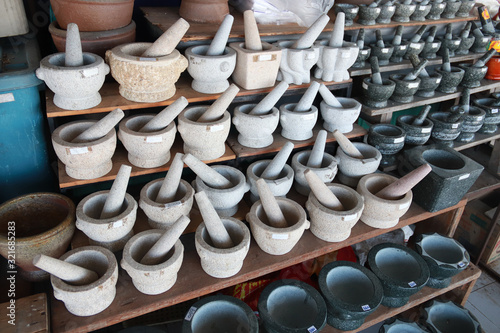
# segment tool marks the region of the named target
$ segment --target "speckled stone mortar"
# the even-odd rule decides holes
[[[408,42],[406,41],[402,41],[400,45],[393,46],[394,48],[393,52],[389,60],[390,62],[397,63],[402,62],[404,57],[408,50]]]
[[[429,13],[432,7],[430,3],[426,5],[418,4],[417,3],[416,8],[412,15],[410,16],[410,20],[413,21],[425,21],[426,17]]]
[[[457,91],[457,87],[460,83],[464,77],[465,71],[459,67],[451,66],[451,72],[444,71],[441,67],[435,69],[436,73],[441,74],[442,78],[438,88],[436,88],[437,91],[445,93],[453,93]]]
[[[484,332],[480,325],[479,321],[466,309],[459,305],[450,301],[445,302],[434,299],[425,305],[427,306],[421,311],[421,320],[431,332],[443,332],[466,333],[464,332],[477,333]],[[453,317],[453,321],[449,319]]]
[[[421,81],[418,89],[415,95],[417,96],[424,97],[431,97],[435,95],[435,91],[441,82],[442,78],[442,75],[436,72],[434,73],[429,73],[429,77],[425,77],[421,76],[419,77]]]
[[[377,17],[380,15],[381,8],[379,7],[369,7],[368,5],[364,4],[360,4],[358,5],[359,9],[357,23],[363,25],[375,25]]]
[[[373,83],[371,77],[363,78],[362,89],[362,101],[365,105],[370,107],[381,108],[387,106],[387,101],[392,95],[395,89],[396,85],[394,81],[388,79],[382,80],[382,85]]]
[[[366,317],[375,311],[379,306],[382,300],[383,294],[383,289],[381,283],[374,273],[357,263],[346,261],[334,261],[326,265],[321,269],[318,280],[319,287],[327,305],[328,313],[327,320],[328,324],[340,330],[345,331],[353,330],[359,328],[363,323]]]
[[[414,54],[415,55],[419,56],[425,46],[425,41],[421,40],[423,41],[415,42],[413,42],[407,41],[408,45],[407,51],[405,55],[404,54],[404,59],[409,59],[410,56]]]
[[[410,322],[403,321],[400,319],[390,319],[385,321],[384,325],[380,328],[379,333],[398,333],[402,332],[409,333],[428,333],[428,330],[417,322],[410,321]]]
[[[473,105],[477,106],[485,111],[485,117],[483,125],[478,132],[483,133],[490,134],[495,132],[498,128],[498,124],[500,124],[500,106],[491,106],[497,100],[493,98],[486,98],[474,99],[473,97],[472,101]]]
[[[425,59],[433,59],[437,57],[437,53],[439,50],[441,46],[441,42],[437,40],[432,41],[434,42],[425,42],[424,47],[421,52],[419,56]]]
[[[486,112],[478,107],[473,106],[469,106],[469,111],[463,115],[463,121],[461,131],[459,135],[455,140],[459,142],[470,142],[474,140],[475,134],[482,126],[484,123]],[[451,110],[458,110],[461,106],[452,106]]]
[[[423,288],[426,284],[430,275],[427,264],[418,253],[405,246],[394,243],[382,243],[376,245],[370,249],[367,259],[367,265],[379,279],[383,287],[384,293],[382,305],[393,308],[404,306],[409,301],[409,297]]]
[[[479,87],[481,85],[481,81],[485,76],[488,70],[488,66],[474,67],[470,64],[458,64],[459,67],[464,70],[464,76],[461,82],[460,81],[460,86],[471,88]]]
[[[389,75],[390,80],[395,81],[395,89],[393,93],[390,98],[390,99],[400,103],[411,103],[413,100],[415,94],[418,90],[421,81],[419,77],[409,81],[404,79],[405,75],[403,74],[393,74]]]
[[[274,196],[285,196],[290,190],[292,186],[294,181],[294,177],[295,173],[293,167],[287,164],[285,164],[281,172],[276,179],[264,179],[269,187]],[[259,199],[259,194],[257,188],[256,182],[261,176],[266,167],[268,166],[271,160],[259,160],[252,163],[247,169],[246,173],[247,181],[250,187],[251,196],[251,200],[254,202]]]
[[[353,23],[353,21],[358,14],[359,10],[358,6],[354,4],[342,3],[335,3],[334,6],[334,10],[337,15],[339,12],[343,12],[345,15],[345,26],[351,26]]]
[[[465,38],[463,37],[461,37],[461,42],[459,46],[455,52],[456,55],[465,55],[469,54],[469,51],[473,44],[475,40],[475,38],[474,36],[470,36]]]
[[[395,4],[396,7],[395,12],[392,18],[393,21],[398,22],[409,22],[410,20],[411,15],[415,12],[416,8],[416,4],[413,3],[409,4],[405,4],[397,2]]]
[[[457,36],[453,36],[452,39],[448,39],[441,37],[436,37],[437,40],[441,41],[441,46],[438,52],[439,55],[443,56],[445,51],[443,50],[448,49],[449,53],[449,57],[451,57],[455,56],[455,52],[458,48],[459,47],[461,42],[461,38]]]
[[[355,62],[352,66],[352,68],[360,68],[365,66],[366,64],[366,60],[370,57],[371,53],[371,48],[366,46],[363,49],[359,50],[358,55],[358,56]]]
[[[320,112],[324,121],[323,126],[327,131],[332,132],[336,130],[340,131],[342,133],[347,133],[353,131],[353,125],[356,121],[361,111],[362,105],[356,100],[352,98],[342,97],[337,97],[337,100],[342,104],[341,108],[331,106],[322,101],[320,104]]]
[[[471,9],[473,8],[476,2],[476,0],[461,0],[461,5],[455,15],[458,17],[468,17],[470,14]]]
[[[404,146],[405,142],[406,132],[401,128],[395,125],[387,124],[375,124],[370,126],[367,137],[367,143],[379,150],[382,156],[381,166],[388,166],[397,164],[396,155]]]
[[[431,5],[431,9],[426,17],[427,20],[438,20],[441,18],[441,14],[442,14],[446,6],[446,3],[442,2],[431,1],[430,3]]]
[[[447,119],[451,112],[443,112],[439,111],[429,114],[428,116],[434,124],[434,126],[431,135],[433,140],[438,143],[451,147],[453,146],[453,141],[457,138],[461,131],[463,121],[463,117],[459,118],[459,120],[452,122],[448,122]]]
[[[381,9],[380,13],[376,19],[376,23],[379,24],[386,24],[391,22],[391,18],[393,17],[395,13],[396,7],[395,5],[381,5],[380,8]]]
[[[248,113],[257,105],[255,104],[246,104],[244,105],[236,106],[233,112],[233,116],[232,121],[239,133],[238,136],[238,141],[241,145],[252,148],[261,148],[266,147],[272,144],[274,140],[272,135],[278,126],[279,122],[279,108],[273,107],[269,113],[254,115]]]
[[[442,18],[450,19],[455,18],[456,14],[456,13],[459,9],[463,3],[459,0],[448,0],[444,2],[446,3],[446,5],[441,15]]]
[[[379,59],[378,60],[379,65],[387,65],[389,64],[389,60],[391,57],[394,51],[394,47],[389,43],[385,43],[383,48],[378,46],[375,44],[370,44],[371,52],[371,56],[375,56]]]
[[[433,125],[432,121],[427,118],[424,121],[422,125],[416,126],[412,124],[416,117],[412,115],[402,115],[397,118],[396,122],[397,126],[401,128],[406,132],[405,141],[405,145],[422,145],[426,143],[429,139],[432,131]]]
[[[484,53],[488,50],[488,46],[492,38],[492,36],[486,35],[484,36],[479,38],[475,38],[474,42],[470,49],[470,52],[477,53]]]
[[[334,178],[337,173],[338,168],[337,166],[338,162],[336,158],[327,153],[323,153],[323,158],[320,167],[308,167],[307,162],[311,153],[311,150],[306,150],[295,153],[292,158],[291,166],[294,172],[294,187],[297,191],[299,193],[303,195],[309,195],[311,190],[307,181],[303,173],[308,169],[313,170],[318,177],[325,183],[330,183]]]

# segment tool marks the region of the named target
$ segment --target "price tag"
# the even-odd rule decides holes
[[[452,128],[458,128],[459,124],[452,124]]]
[[[306,330],[310,333],[314,333],[317,332],[317,329],[313,326],[310,327]]]
[[[368,50],[362,50],[360,51],[362,55],[366,55],[368,52]]]
[[[492,108],[491,113],[498,113],[499,110],[497,109],[493,109]]]
[[[72,155],[76,155],[88,153],[90,151],[88,147],[78,147],[76,148],[70,148],[69,150],[69,154]]]
[[[157,61],[157,58],[145,57],[139,57],[139,61]]]
[[[368,89],[368,85],[365,83],[363,83],[362,86],[363,89]]]
[[[0,97],[0,103],[4,103],[16,101],[15,100],[13,93],[7,93],[5,94],[1,94]]]
[[[486,72],[488,68],[489,67],[484,67],[480,70],[483,72]]]
[[[447,5],[445,4],[439,4],[438,7],[439,8],[441,9],[445,7]]]
[[[272,239],[283,240],[287,240],[289,238],[289,234],[272,234]]]
[[[408,285],[412,288],[417,286],[417,284],[413,281],[409,282]]]
[[[347,215],[342,217],[342,220],[345,221],[350,221],[356,219],[357,215],[355,214],[350,214],[352,215]]]
[[[218,125],[207,126],[206,128],[207,132],[216,132],[220,131],[224,129],[224,125],[222,124],[220,124]]]
[[[116,221],[109,224],[109,229],[118,228],[123,226],[123,220],[118,220],[120,221]]]
[[[86,69],[82,71],[82,76],[85,78],[94,77],[92,76],[97,76],[99,73],[99,68],[93,68],[89,69]]]
[[[270,54],[263,54],[258,56],[258,61],[268,61],[272,60],[272,55]]]
[[[432,129],[430,128],[422,128],[421,131],[421,133],[430,133]]]
[[[312,113],[313,114],[304,115],[303,118],[305,120],[312,120],[316,118],[316,114]]]
[[[466,179],[470,177],[470,173],[466,173],[468,174],[461,175],[458,180],[461,180]]]
[[[162,137],[160,136],[149,136],[145,138],[145,142],[152,143],[157,143],[162,142]]]
[[[455,41],[454,40],[453,45],[459,45],[460,43],[460,41]]]
[[[361,306],[363,311],[367,311],[371,310],[370,306],[368,305],[363,305]]]
[[[422,11],[426,10],[427,6],[423,5],[419,5],[418,8],[418,10]]]
[[[314,52],[307,52],[305,58],[306,60],[310,60],[315,58],[316,56]]]
[[[439,47],[440,46],[439,43],[432,43],[432,47],[435,48]]]
[[[388,53],[389,51],[389,49],[384,48],[380,50],[382,51],[380,52],[384,53]]]
[[[437,78],[439,79],[436,79],[436,83],[438,83],[438,85],[441,81],[441,78]]]
[[[193,317],[197,310],[197,308],[193,306],[192,306],[187,313],[185,317],[185,320],[190,321],[191,321]]]
[[[415,49],[419,49],[420,47],[420,45],[415,43],[411,43],[410,46],[411,48]]]
[[[410,200],[409,202],[399,205],[399,210],[405,209],[409,207],[411,203]]]
[[[404,142],[404,138],[405,139],[403,136],[402,138],[398,138],[394,139],[393,143],[397,143]]]
[[[413,82],[415,83],[411,83],[407,86],[410,88],[416,88],[420,85],[419,84],[418,82]]]
[[[350,52],[342,52],[341,55],[342,58],[347,59],[345,58],[350,58],[351,56]]]
[[[456,265],[460,268],[462,268],[466,266],[467,264],[462,261],[460,262]]]

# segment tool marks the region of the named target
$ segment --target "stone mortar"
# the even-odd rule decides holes
[[[379,16],[376,19],[376,23],[379,24],[386,24],[391,22],[391,18],[395,15],[396,5],[383,5],[380,7],[381,9]]]
[[[369,7],[368,5],[364,4],[358,4],[359,9],[357,23],[363,25],[375,25],[377,17],[380,15],[381,9],[380,7]]]
[[[480,108],[473,106],[469,106],[469,111],[463,115],[463,121],[460,134],[458,136],[455,140],[459,142],[470,142],[474,140],[475,134],[483,125],[485,120],[486,112]],[[461,106],[452,106],[451,111],[458,110]]]
[[[301,141],[307,140],[313,137],[313,129],[317,121],[318,115],[318,109],[316,106],[312,105],[310,110],[302,112],[293,111],[297,103],[289,103],[287,104],[282,104],[279,109],[280,111],[280,122],[282,129],[281,134],[285,139]]]
[[[394,81],[388,79],[384,79],[382,85],[378,84],[372,82],[371,78],[363,78],[362,89],[362,102],[367,106],[372,107],[379,108],[387,106],[387,102],[394,92],[396,85]]]
[[[448,39],[441,37],[436,37],[437,40],[441,41],[441,46],[438,52],[439,55],[443,56],[444,54],[444,49],[448,49],[449,53],[449,57],[451,57],[455,56],[455,51],[457,50],[461,43],[461,38],[457,36],[453,36],[452,39]]]
[[[441,41],[437,40],[432,41],[434,42],[425,42],[424,47],[421,53],[420,52],[420,57],[426,59],[434,59],[437,57],[437,53],[441,47]]]
[[[427,77],[420,76],[420,84],[418,89],[415,95],[417,96],[429,98],[435,95],[435,91],[441,82],[442,78],[442,75],[437,72],[433,73],[429,73],[429,76]]]
[[[323,128],[330,132],[337,130],[342,133],[348,133],[353,130],[353,126],[360,114],[362,105],[356,100],[352,98],[341,97],[337,97],[337,100],[342,104],[342,108],[334,107],[329,105],[323,101],[320,104],[320,112],[323,119]]]
[[[465,71],[459,67],[451,66],[451,72],[444,71],[442,68],[435,68],[436,73],[441,74],[442,78],[438,88],[436,88],[437,91],[445,93],[453,93],[457,91],[457,87],[460,83],[464,77]]]
[[[412,103],[415,93],[418,91],[421,79],[418,77],[413,80],[404,80],[405,74],[392,74],[388,76],[391,80],[395,82],[395,89],[393,93],[390,98],[390,99],[400,103]]]
[[[461,0],[461,5],[455,15],[458,17],[468,17],[470,14],[471,9],[473,8],[476,2],[475,0]]]
[[[353,142],[353,144],[361,153],[364,157],[362,160],[345,154],[341,148],[337,148],[336,157],[338,161],[338,167],[339,169],[338,178],[340,182],[351,187],[356,187],[360,178],[365,175],[375,172],[378,168],[382,159],[382,156],[379,150],[372,146],[361,142]]]
[[[450,19],[455,18],[457,12],[461,6],[462,5],[462,1],[458,0],[453,1],[451,0],[446,0],[446,5],[441,15],[441,18]]]
[[[430,138],[433,126],[433,122],[427,118],[424,121],[422,125],[416,126],[412,124],[416,117],[412,115],[402,115],[397,118],[396,122],[397,126],[401,128],[406,132],[405,141],[405,145],[412,145],[412,146],[425,144]]]
[[[480,108],[486,112],[485,117],[483,125],[478,132],[483,133],[490,134],[495,132],[498,128],[498,124],[500,124],[500,106],[495,106],[491,105],[497,100],[494,98],[482,98],[478,99],[472,99],[472,104]]]
[[[388,65],[391,57],[394,51],[394,47],[389,43],[385,43],[383,48],[378,46],[375,44],[370,44],[371,52],[371,56],[377,56],[379,65]]]
[[[298,193],[307,196],[311,190],[307,181],[303,173],[308,169],[313,170],[318,177],[325,183],[330,183],[334,178],[337,173],[338,168],[337,166],[338,162],[336,158],[327,153],[324,152],[321,167],[317,168],[307,166],[307,162],[312,151],[310,150],[304,150],[293,155],[292,159],[291,166],[295,174],[295,178],[294,187]]]
[[[334,10],[337,15],[339,12],[343,12],[345,15],[345,26],[351,26],[359,11],[359,7],[355,4],[341,3],[335,3],[334,6]]]
[[[290,190],[293,184],[294,176],[294,170],[290,165],[286,164],[283,169],[276,179],[268,179],[264,178],[271,191],[274,196],[279,197],[285,197]],[[259,194],[257,189],[256,182],[261,177],[262,173],[269,164],[271,160],[261,160],[253,162],[248,168],[246,172],[247,182],[249,183],[251,195],[251,200],[254,202],[259,199]]]
[[[446,6],[446,3],[442,2],[431,1],[430,3],[431,5],[431,9],[426,17],[427,20],[438,20],[441,18],[441,14],[442,14]]]
[[[406,41],[408,44],[408,46],[406,54],[404,55],[404,59],[409,59],[411,55],[415,55],[419,56],[423,50],[423,49],[425,46],[425,41],[415,42]]]
[[[461,42],[459,46],[455,52],[456,55],[465,55],[469,54],[469,51],[475,41],[475,37],[473,36],[466,37],[468,38],[461,37]]]
[[[488,47],[487,47],[489,44],[492,38],[492,36],[486,35],[480,38],[475,38],[474,42],[470,49],[471,52],[476,53],[483,53],[487,51]]]
[[[396,7],[395,12],[392,18],[393,21],[398,22],[409,22],[410,20],[411,15],[415,12],[416,8],[417,7],[415,3],[406,4],[397,2],[395,3]]]
[[[403,149],[405,142],[406,132],[401,128],[395,125],[389,124],[374,124],[370,126],[367,136],[367,143],[379,150],[382,155],[381,165],[388,166],[397,164],[396,158],[396,154]]]
[[[432,7],[430,3],[425,5],[421,4],[417,4],[415,10],[411,16],[410,15],[410,20],[413,21],[425,21],[426,19],[426,17],[429,13]]]
[[[239,133],[238,138],[238,142],[245,147],[256,148],[261,148],[269,146],[273,143],[273,134],[279,123],[279,112],[278,108],[274,107],[272,109],[269,113],[254,115],[248,113],[255,107],[256,104],[244,104],[234,108],[232,121]]]
[[[431,135],[434,141],[443,144],[447,146],[453,146],[453,142],[458,136],[460,134],[463,121],[463,117],[458,120],[459,121],[451,122],[446,121],[446,120],[450,113],[448,112],[435,112],[428,115],[428,116],[434,124],[434,126]]]
[[[439,332],[449,331],[450,332],[466,332],[477,333],[484,332],[480,325],[479,321],[465,308],[451,301],[445,302],[433,299],[426,306],[422,311],[421,320],[430,331]],[[453,321],[449,319],[453,317]]]
[[[459,64],[458,67],[464,70],[464,75],[462,80],[459,85],[468,88],[473,88],[481,86],[481,81],[485,76],[488,70],[488,66],[474,67],[470,64],[464,64]]]
[[[391,62],[398,63],[403,61],[403,57],[404,57],[408,50],[408,47],[409,45],[407,41],[402,41],[400,45],[398,45],[394,46],[394,49],[392,54],[389,60]]]
[[[365,66],[366,64],[366,60],[370,57],[371,53],[371,48],[366,46],[361,50],[360,51],[359,49],[358,56],[355,62],[352,66],[354,68],[360,68]]]

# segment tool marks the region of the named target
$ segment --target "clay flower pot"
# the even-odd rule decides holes
[[[76,23],[79,27],[81,31],[100,31],[116,29],[126,26],[131,22],[134,4],[134,0],[110,0],[106,1],[100,0],[87,0],[83,1],[79,0],[51,0],[50,3],[57,20],[62,28],[65,29],[69,23]]]
[[[179,9],[179,15],[183,18],[189,21],[204,23],[221,23],[226,15],[229,14],[228,0],[182,0]]]

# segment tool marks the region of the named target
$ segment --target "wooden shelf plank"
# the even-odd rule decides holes
[[[454,146],[453,148],[458,151],[464,150],[478,145],[480,144],[487,143],[493,140],[496,140],[500,138],[500,129],[499,127],[495,133],[488,134],[476,133],[475,134],[474,140],[468,143],[462,143],[454,141]]]
[[[170,26],[180,18],[178,11],[178,7],[140,7],[146,19],[155,29],[157,34],[156,38],[163,32],[167,30]],[[295,23],[285,23],[281,24],[258,24],[259,32],[261,39],[265,40],[273,37],[290,36],[302,34],[307,30],[307,27],[300,26]],[[190,27],[180,42],[186,43],[191,42],[209,41],[213,39],[218,28],[218,24],[211,24],[190,22]],[[407,26],[431,25],[464,22],[478,19],[476,8],[470,11],[474,14],[468,17],[459,17],[451,19],[441,19],[437,21],[431,20],[426,20],[422,22],[411,21],[403,24]],[[231,13],[234,17],[234,22],[229,37],[230,41],[244,39],[244,32],[243,17],[241,13],[233,9]],[[392,21],[390,23],[367,26],[356,23],[350,26],[344,26],[346,31],[353,30],[357,30],[361,28],[368,29],[375,29],[394,28],[403,23]],[[323,31],[330,32],[333,30],[333,24],[335,20],[335,13],[333,9],[328,13],[331,19]]]
[[[371,108],[367,106],[363,105],[361,112],[369,116],[375,116],[390,113],[415,107],[425,105],[432,104],[457,98],[461,96],[462,87],[459,87],[457,92],[453,93],[446,93],[436,92],[434,97],[427,98],[415,96],[413,102],[409,103],[400,103],[390,100],[389,99],[387,107],[380,108]],[[489,80],[483,79],[479,87],[473,88],[470,89],[471,94],[497,88],[500,87],[500,81]]]
[[[409,302],[403,306],[398,308],[389,308],[381,305],[373,313],[368,316],[362,326],[355,330],[349,331],[341,331],[327,325],[322,332],[331,333],[343,332],[348,333],[358,332],[412,308],[426,302],[427,301],[454,289],[465,285],[479,278],[481,271],[480,269],[471,263],[466,269],[452,278],[452,282],[448,287],[440,289],[434,289],[429,287],[425,287],[415,294],[411,296]]]
[[[59,159],[58,164],[59,184],[60,188],[64,188],[95,183],[113,180],[115,179],[121,165],[126,164],[132,166],[131,177],[169,171],[168,170],[174,157],[177,152],[183,152],[183,147],[182,140],[178,137],[177,137],[170,151],[171,157],[169,161],[165,165],[154,168],[142,168],[134,166],[128,161],[128,154],[126,150],[122,145],[118,145],[112,159],[113,163],[112,170],[102,177],[86,180],[75,179],[69,176],[66,172],[64,164]],[[208,161],[203,161],[207,164],[225,161],[234,160],[236,156],[229,146],[226,143],[226,151],[222,156],[216,159]]]
[[[313,135],[310,139],[301,141],[289,140],[281,136],[281,129],[279,128],[273,133],[274,140],[271,145],[263,148],[251,148],[243,146],[238,142],[236,133],[231,134],[226,141],[238,158],[243,157],[247,157],[260,155],[270,153],[274,153],[279,151],[288,140],[293,143],[295,148],[299,148],[314,145],[318,132],[323,129],[322,125],[318,123],[313,130]],[[364,128],[354,123],[353,131],[344,134],[349,138],[362,137],[368,132]],[[326,141],[327,143],[336,141],[331,132],[328,132]]]
[[[191,88],[191,84],[192,80],[187,73],[184,73],[176,84],[176,93],[171,98],[164,101],[149,103],[134,102],[126,99],[119,94],[119,84],[112,80],[105,82],[100,91],[102,99],[101,103],[94,108],[82,110],[65,110],[58,107],[53,103],[54,93],[49,89],[46,90],[46,101],[47,117],[49,118],[90,114],[109,112],[117,108],[124,110],[131,110],[158,107],[164,107],[169,105],[182,96],[186,98],[189,103],[206,102],[210,102],[215,100],[222,94],[204,94],[197,92]],[[247,99],[253,96],[263,95],[269,93],[274,87],[260,89],[248,90],[241,88],[233,102]],[[352,83],[352,79],[340,82],[329,82],[313,79],[311,80],[323,83],[331,89],[339,89],[348,88]],[[310,83],[299,85],[290,85],[285,95],[297,94],[303,92],[309,87]]]
[[[350,236],[346,241],[335,243],[328,243],[317,238],[307,229],[301,239],[289,253],[279,256],[269,255],[262,251],[253,240],[241,271],[231,278],[217,279],[209,276],[202,270],[199,258],[194,247],[192,234],[184,235],[183,242],[185,247],[184,260],[175,285],[168,291],[160,295],[150,296],[142,294],[133,286],[130,278],[126,272],[120,269],[119,274],[116,297],[111,305],[101,313],[88,317],[78,317],[69,313],[62,302],[52,297],[51,301],[52,309],[52,332],[86,332],[109,326],[150,312],[226,288],[322,255],[396,229],[463,207],[468,200],[463,199],[456,205],[438,212],[427,212],[417,205],[413,203],[397,225],[388,229],[374,229],[359,221],[353,228]]]
[[[482,172],[476,181],[469,190],[466,195],[467,200],[469,201],[477,199],[495,190],[500,188],[500,179],[485,169]]]
[[[380,66],[380,72],[387,72],[403,70],[413,68],[409,60],[404,60],[399,63],[391,63],[387,65]],[[473,60],[477,59],[484,55],[484,53],[470,53],[472,54],[451,57],[450,60],[451,63],[461,62]],[[352,77],[364,75],[371,75],[371,68],[368,62],[364,67],[356,68],[351,67],[349,70],[351,78]],[[427,66],[438,65],[442,64],[442,57],[437,57],[437,58],[429,60]]]

